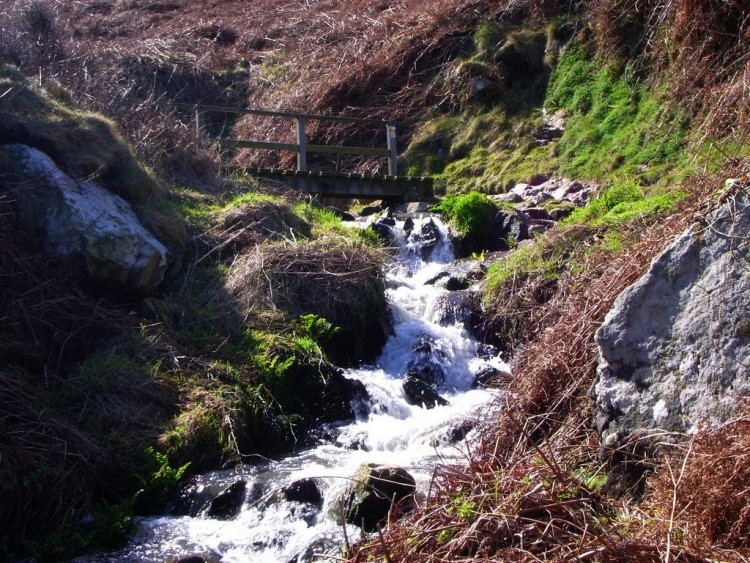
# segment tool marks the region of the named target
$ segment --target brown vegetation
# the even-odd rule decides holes
[[[227,279],[228,290],[236,296],[239,309],[249,314],[265,309],[279,309],[292,318],[305,314],[316,314],[346,331],[348,343],[342,348],[350,351],[351,359],[374,356],[384,341],[385,304],[382,300],[384,281],[380,268],[386,256],[383,251],[362,245],[343,244],[339,241],[302,242],[288,241],[258,246],[239,256],[233,265]]]
[[[745,82],[750,62],[750,27],[745,0],[583,1],[398,0],[292,2],[169,2],[76,0],[62,3],[9,1],[0,17],[0,62],[16,64],[65,105],[75,101],[118,120],[140,156],[169,179],[196,185],[220,185],[217,153],[194,142],[192,116],[175,110],[171,102],[205,103],[401,119],[408,128],[428,111],[453,111],[443,74],[449,62],[466,48],[478,24],[487,19],[532,17],[542,19],[575,12],[589,25],[612,64],[633,62],[640,75],[656,70],[671,77],[674,98],[703,119],[704,131],[745,143],[749,109]],[[587,391],[597,363],[593,332],[620,291],[639,276],[659,249],[704,209],[716,178],[694,182],[688,202],[669,217],[635,223],[627,235],[631,250],[615,255],[595,247],[596,229],[573,229],[546,236],[548,255],[562,250],[580,269],[566,272],[553,284],[534,278],[508,287],[502,316],[525,316],[524,334],[533,335],[516,359],[507,404],[493,416],[465,469],[443,468],[436,474],[431,495],[410,518],[394,525],[380,538],[360,544],[352,554],[353,560],[424,561],[539,560],[692,561],[709,554],[731,560],[748,554],[747,423],[744,417],[668,451],[640,506],[606,496],[592,480],[609,460],[599,458],[598,443],[589,426]],[[91,502],[105,472],[111,481],[112,458],[70,423],[90,414],[90,388],[82,384],[74,365],[132,317],[81,294],[63,262],[41,260],[31,241],[18,236],[10,219],[0,214],[1,351],[0,396],[0,481],[5,499],[27,498],[31,508],[16,502],[0,519],[2,533],[31,537],[45,534]],[[312,309],[332,321],[356,322],[340,302],[341,291],[356,296],[362,283],[373,283],[377,257],[289,241],[246,254],[233,268],[232,291],[249,306],[263,301],[292,315]],[[213,336],[224,321],[237,330],[235,310],[218,319],[180,318],[185,333],[176,345],[160,332],[144,351],[170,359],[169,373],[200,381],[182,401],[206,401],[219,434],[233,432],[232,412],[219,399],[225,382],[237,378],[201,356],[226,346],[227,337],[191,346],[189,330],[207,327]],[[156,418],[168,418],[176,407],[175,390],[126,365],[140,385],[136,394],[111,380],[102,395],[155,405]],[[201,256],[222,257],[223,248],[246,249],[257,240],[235,223],[227,223],[221,234],[200,234],[192,241]],[[287,124],[245,118],[238,122],[208,121],[212,133],[229,130],[261,140],[285,141],[291,134]],[[309,129],[313,142],[362,142],[357,131],[341,125]],[[203,446],[199,413],[176,419],[186,428],[181,450],[194,453]],[[62,390],[73,395],[75,411],[51,417],[48,400]],[[204,281],[190,275],[172,303],[190,302],[190,290]],[[239,152],[234,164],[282,162]],[[121,416],[118,406],[105,403],[92,420]],[[76,169],[85,175],[101,172],[87,160]],[[381,144],[382,131],[368,132],[366,141]],[[5,120],[10,92],[0,88]],[[359,170],[374,170],[377,163],[357,160]],[[227,296],[201,288],[207,301]],[[32,496],[57,488],[60,496]],[[82,120],[96,130],[110,125]],[[50,452],[40,466],[39,451]],[[734,163],[742,173],[749,163]],[[310,277],[320,278],[313,292]]]
[[[590,429],[590,400],[587,393],[595,374],[598,356],[592,335],[621,291],[638,278],[664,245],[707,209],[717,178],[703,178],[690,183],[691,197],[676,211],[658,221],[640,220],[627,229],[628,252],[616,254],[582,243],[577,227],[544,236],[544,245],[549,249],[577,240],[573,261],[581,270],[562,274],[552,297],[533,311],[524,306],[531,320],[525,327],[531,338],[512,362],[515,375],[497,409],[488,418],[479,444],[470,447],[466,468],[441,468],[435,474],[431,495],[414,515],[392,525],[383,536],[360,544],[352,554],[352,561],[365,561],[374,556],[394,561],[502,560],[517,561],[601,560],[608,561],[697,561],[712,553],[729,560],[741,560],[749,546],[743,533],[749,497],[744,483],[746,442],[741,433],[747,422],[743,416],[722,430],[707,433],[674,450],[661,450],[669,462],[662,466],[657,458],[639,461],[658,473],[652,485],[645,488],[647,501],[641,505],[632,501],[632,491],[621,500],[604,494],[616,487],[602,488],[611,455],[619,461],[626,452],[599,452],[598,436]],[[505,298],[527,304],[526,292],[537,280],[529,280],[524,284],[510,286]]]
[[[132,433],[152,415],[158,418],[169,413],[172,402],[172,389],[139,373],[128,374],[115,369],[96,383],[76,371],[76,366],[115,335],[134,325],[134,319],[124,311],[82,292],[70,264],[64,259],[53,259],[43,254],[40,241],[24,235],[6,205],[0,207],[0,305],[0,476],[3,506],[0,516],[0,527],[7,538],[39,539],[85,511],[90,511],[105,499],[114,500],[134,484],[129,470],[133,450],[141,452],[158,431],[153,425],[146,432]]]
[[[637,71],[647,73],[649,68],[674,76],[674,96],[702,113],[711,133],[729,134],[749,112],[741,84],[749,59],[746,48],[748,24],[742,1],[721,2],[657,0],[647,2],[571,1],[445,0],[434,2],[365,0],[347,3],[332,1],[280,4],[271,0],[256,2],[170,2],[155,4],[140,1],[106,3],[84,0],[54,4],[39,0],[30,6],[14,0],[0,19],[0,60],[9,61],[40,77],[43,83],[64,98],[74,92],[77,101],[119,120],[142,158],[169,177],[196,184],[215,182],[218,169],[217,153],[196,146],[192,116],[171,106],[172,101],[399,119],[401,144],[408,142],[413,124],[429,112],[455,110],[448,72],[453,58],[472,49],[471,36],[482,21],[548,20],[575,14],[589,21],[603,51],[617,58],[638,57]],[[209,114],[208,131],[261,140],[292,141],[293,133],[288,121],[254,117],[229,120]],[[365,130],[345,124],[309,123],[310,142],[384,146],[384,130]],[[234,165],[291,165],[291,155],[244,151],[231,155]],[[369,159],[331,161],[318,157],[310,165],[374,171],[385,164]]]

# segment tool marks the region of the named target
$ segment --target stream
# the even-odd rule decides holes
[[[315,447],[260,466],[245,465],[200,476],[195,486],[200,493],[220,492],[240,480],[245,483],[240,513],[232,519],[210,518],[204,509],[194,516],[165,516],[142,519],[128,547],[120,552],[86,561],[120,561],[163,562],[196,554],[210,561],[287,563],[330,560],[322,555],[339,556],[345,541],[353,542],[362,536],[358,527],[337,523],[341,495],[360,463],[392,464],[405,468],[417,481],[417,495],[426,495],[436,466],[463,462],[468,458],[461,423],[473,418],[479,408],[490,408],[494,391],[474,387],[476,375],[489,367],[507,372],[508,368],[498,357],[478,357],[482,346],[467,332],[456,312],[446,311],[440,300],[449,292],[432,282],[455,261],[445,226],[436,218],[416,218],[409,237],[401,220],[392,230],[399,250],[386,266],[387,298],[394,331],[374,365],[346,370],[346,376],[364,382],[371,399],[356,421],[326,428],[329,439]],[[408,404],[402,388],[402,379],[423,342],[429,342],[428,351],[417,353],[438,366],[445,376],[439,392],[450,404],[429,409]],[[281,489],[302,480],[313,479],[323,496],[317,505],[287,500]],[[424,250],[424,226],[431,220],[430,231],[439,235],[432,238],[429,253]],[[459,439],[449,437],[452,428],[459,429]]]

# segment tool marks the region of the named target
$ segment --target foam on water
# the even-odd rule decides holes
[[[448,429],[471,417],[477,410],[490,404],[492,392],[481,389],[471,389],[475,374],[488,364],[504,370],[508,367],[498,358],[483,361],[476,357],[478,344],[462,326],[439,326],[430,321],[433,302],[446,291],[425,283],[433,279],[454,259],[444,226],[437,219],[416,220],[413,233],[419,233],[424,221],[434,220],[442,236],[426,262],[422,259],[420,244],[414,234],[408,238],[399,232],[402,250],[387,268],[388,285],[387,296],[394,325],[394,335],[388,340],[376,365],[347,371],[346,376],[363,381],[370,395],[370,412],[366,417],[334,430],[338,434],[335,440],[259,468],[243,467],[230,471],[215,472],[202,477],[208,481],[228,485],[241,478],[246,481],[249,495],[239,516],[230,521],[200,517],[165,517],[145,519],[140,524],[140,530],[127,549],[113,556],[118,561],[158,561],[191,553],[211,555],[228,562],[268,562],[309,561],[313,553],[336,554],[344,540],[343,528],[336,521],[338,498],[359,465],[365,463],[395,464],[405,468],[416,478],[419,489],[424,495],[436,465],[459,463],[468,459],[462,444],[451,444],[445,437]],[[429,339],[433,359],[445,373],[445,383],[440,392],[451,404],[428,409],[408,404],[401,385],[416,344],[424,338]],[[320,513],[305,512],[300,504],[279,499],[278,489],[302,478],[315,478],[323,493],[324,504]],[[348,540],[353,541],[361,534],[356,527],[346,526]]]

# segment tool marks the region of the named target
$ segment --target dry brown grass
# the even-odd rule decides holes
[[[646,504],[665,521],[672,524],[669,530],[674,537],[684,538],[686,542],[704,550],[706,545],[725,550],[735,550],[738,555],[750,556],[750,431],[750,418],[745,408],[738,417],[717,428],[706,428],[695,436],[687,437],[679,445],[671,447],[664,465],[652,480],[653,492]]]
[[[84,293],[68,260],[44,255],[41,241],[24,233],[10,210],[7,193],[0,195],[0,373],[0,527],[5,542],[44,540],[50,533],[85,513],[95,511],[106,500],[116,502],[134,486],[132,470],[146,445],[157,437],[159,421],[165,421],[176,405],[174,387],[154,379],[133,361],[127,365],[109,361],[109,357],[122,357],[110,339],[136,328],[135,318],[126,311]],[[99,364],[90,363],[87,372],[80,366],[98,353],[102,360]]]
[[[384,2],[380,0],[297,2],[174,2],[155,5],[139,1],[110,3],[79,0],[67,2],[44,2],[52,24],[42,38],[28,31],[23,1],[11,1],[1,18],[0,59],[15,61],[50,88],[117,119],[143,159],[167,176],[186,183],[208,185],[217,179],[219,164],[216,151],[196,146],[191,115],[176,112],[168,104],[177,101],[398,119],[402,148],[414,123],[435,107],[448,112],[455,93],[446,89],[445,71],[452,60],[470,45],[472,33],[483,20],[534,18],[543,22],[560,14],[577,13],[590,22],[603,49],[620,57],[639,57],[635,67],[640,75],[656,69],[658,76],[671,75],[673,96],[699,114],[709,135],[730,135],[750,113],[750,105],[743,85],[750,58],[747,9],[743,0],[725,2],[660,0],[614,2],[610,0],[457,0]],[[294,138],[290,121],[245,117],[236,122],[215,114],[208,124],[213,133],[226,132],[259,140],[290,141]],[[385,131],[341,124],[308,124],[310,142],[382,146]],[[232,156],[235,165],[290,166],[292,154],[242,150]],[[355,158],[336,160],[316,156],[309,165],[373,172],[386,166],[381,160]]]
[[[588,392],[595,375],[598,353],[592,336],[619,293],[640,276],[659,251],[688,225],[695,214],[705,212],[718,181],[706,178],[695,180],[689,187],[692,195],[669,216],[638,221],[625,232],[627,252],[613,254],[578,240],[568,262],[577,265],[575,272],[564,272],[552,297],[533,314],[527,328],[532,337],[512,362],[515,375],[497,411],[490,415],[466,468],[440,470],[432,484],[432,494],[414,515],[390,527],[382,542],[376,539],[363,543],[353,552],[353,561],[365,561],[374,554],[390,557],[390,561],[477,561],[498,560],[531,561],[587,560],[610,561],[663,561],[666,552],[670,561],[698,561],[715,547],[699,533],[695,542],[688,544],[686,536],[668,535],[668,519],[655,519],[628,502],[611,499],[591,488],[589,477],[604,472],[608,460],[600,458],[598,438],[591,430],[591,408]],[[580,235],[574,231],[545,234],[544,244],[552,248]],[[501,295],[502,300],[524,300],[525,288],[509,285],[516,295]],[[457,504],[467,502],[473,507],[460,519]],[[738,503],[738,511],[744,510],[744,501]],[[719,502],[715,497],[703,504]],[[685,510],[679,516],[691,517]]]
[[[382,338],[382,329],[378,324],[383,320],[384,304],[381,299],[383,282],[381,267],[387,255],[384,251],[359,244],[351,244],[343,240],[323,240],[308,242],[285,241],[254,247],[238,258],[233,265],[227,279],[227,291],[236,297],[238,308],[249,315],[260,310],[277,309],[294,318],[304,314],[315,314],[351,333],[359,353],[363,352],[361,346],[372,347]]]
[[[2,205],[3,197],[0,193],[0,280],[3,290],[0,295],[0,359],[7,365],[21,366],[34,370],[43,370],[50,374],[56,374],[60,367],[82,359],[105,339],[130,324],[128,316],[102,300],[87,296],[80,288],[69,260],[48,257],[42,251],[42,242],[23,233],[10,210]]]
[[[440,77],[442,70],[459,51],[467,46],[474,29],[484,19],[554,14],[565,1],[513,2],[506,0],[443,0],[427,3],[415,0],[392,2],[373,0],[283,3],[267,0],[256,2],[173,2],[158,10],[143,2],[104,3],[84,0],[61,3],[39,2],[47,5],[56,42],[64,47],[59,56],[45,64],[10,54],[27,51],[33,36],[16,32],[25,13],[22,2],[14,1],[0,20],[10,46],[5,56],[65,95],[59,84],[81,102],[118,120],[143,158],[159,170],[181,179],[206,182],[217,169],[217,161],[192,143],[193,122],[190,115],[177,115],[166,105],[174,101],[377,117],[401,120],[406,134],[416,118],[446,100],[444,82]],[[236,124],[217,116],[209,125],[215,131],[235,129],[235,134],[262,140],[288,141],[292,135],[290,122],[246,117]],[[310,141],[384,146],[385,130],[310,123]],[[234,164],[281,165],[290,163],[290,155],[251,154],[241,150]],[[368,159],[355,159],[347,163],[363,171],[375,171],[385,164]],[[343,162],[323,161],[326,166],[343,166]]]
[[[0,514],[0,526],[6,538],[22,538],[33,539],[43,537],[62,523],[68,521],[83,508],[91,507],[93,489],[105,489],[98,466],[106,457],[103,451],[72,426],[45,414],[36,386],[29,384],[30,374],[21,370],[4,367],[0,372],[0,490],[3,499]]]

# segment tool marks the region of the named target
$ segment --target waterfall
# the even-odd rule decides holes
[[[437,218],[417,219],[407,235],[401,222],[393,230],[400,249],[386,267],[387,298],[394,331],[375,364],[346,371],[347,377],[362,381],[370,394],[369,404],[357,421],[326,428],[327,439],[318,446],[264,466],[244,466],[231,470],[213,472],[199,477],[193,489],[197,497],[208,497],[238,482],[240,513],[229,521],[208,517],[208,506],[197,506],[192,516],[143,518],[139,530],[126,549],[112,556],[85,561],[163,561],[193,554],[228,562],[306,562],[321,554],[338,555],[344,542],[344,530],[337,520],[339,498],[360,463],[394,464],[405,468],[417,481],[418,494],[425,495],[436,465],[462,463],[467,459],[459,438],[471,430],[466,421],[471,419],[478,408],[489,404],[494,392],[473,386],[476,374],[489,366],[508,371],[499,358],[478,359],[479,344],[454,314],[446,314],[439,302],[448,292],[432,282],[455,260],[445,228]],[[410,371],[430,375],[441,397],[448,403],[431,409],[409,403],[403,389],[404,377]],[[312,479],[321,495],[301,502],[288,492],[291,483],[309,483]],[[350,542],[362,537],[359,528],[347,525],[346,536]]]

